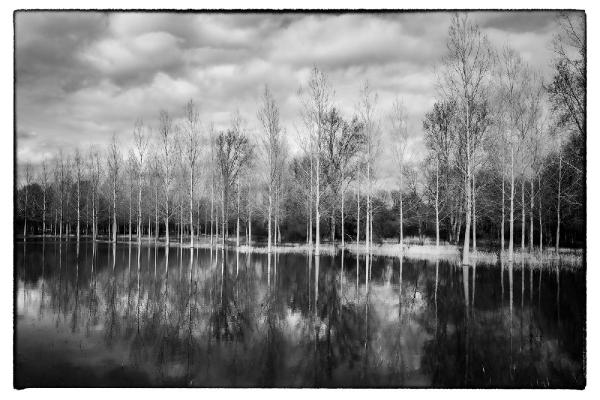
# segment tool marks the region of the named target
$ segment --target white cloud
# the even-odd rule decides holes
[[[379,115],[384,119],[396,95],[404,100],[415,136],[420,136],[422,119],[435,100],[433,67],[443,55],[450,16],[447,12],[415,14],[263,14],[73,13],[22,13],[17,16],[16,42],[17,80],[17,127],[20,132],[35,132],[36,136],[18,135],[17,154],[19,160],[39,161],[39,156],[66,146],[106,145],[115,131],[125,145],[130,142],[131,128],[135,119],[141,117],[150,125],[156,125],[159,109],[166,109],[176,117],[181,116],[184,103],[191,98],[198,103],[204,122],[213,121],[222,129],[229,123],[231,112],[238,108],[251,129],[258,129],[256,118],[257,102],[264,84],[269,84],[281,107],[282,123],[293,138],[295,126],[300,126],[297,89],[306,82],[311,67],[316,64],[328,74],[336,93],[335,102],[348,117],[354,112],[361,84],[368,79],[372,87],[379,92]],[[505,14],[475,12],[473,16],[496,45],[508,43],[521,52],[530,63],[547,69],[551,55],[548,45],[554,29],[546,16],[537,16],[530,27],[521,29],[522,23]]]

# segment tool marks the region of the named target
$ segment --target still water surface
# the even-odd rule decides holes
[[[123,244],[58,242],[16,242],[16,387],[61,386],[330,387],[584,387],[585,381],[585,274],[552,266],[538,267],[477,264],[476,268],[462,267],[443,262],[374,257],[368,285],[364,260],[347,253],[317,258],[283,253],[276,256],[238,254],[234,251],[171,248]]]

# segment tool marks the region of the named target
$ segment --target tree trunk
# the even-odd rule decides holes
[[[218,241],[220,237],[218,232],[219,232],[218,220],[218,216],[219,212],[218,207],[215,212],[214,222],[215,228],[215,235],[216,241],[215,239],[215,244],[219,242]]]
[[[109,241],[112,241],[112,219],[111,215],[112,215],[111,211],[109,209],[109,220],[107,226],[108,224],[108,235]]]
[[[158,185],[156,185],[155,188],[155,237],[155,244],[158,240],[159,236],[159,225],[158,206]]]
[[[473,201],[472,206],[472,213],[473,217],[472,226],[472,238],[473,244],[472,242],[473,253],[476,253],[477,249],[476,238],[476,228],[477,224],[476,213],[476,176],[475,171],[473,171],[472,182],[472,197]]]
[[[62,240],[63,226],[63,210],[64,206],[63,201],[63,185],[61,181],[60,190],[60,216],[58,220],[58,237],[61,241]]]
[[[183,246],[183,202],[181,197],[179,200],[179,226],[179,240],[180,248],[184,247]]]
[[[237,187],[237,214],[236,235],[236,247],[239,248],[240,242],[240,191],[239,180],[238,178]]]
[[[309,243],[309,220],[308,222],[309,217],[307,215],[305,223],[306,225],[306,244],[308,247]]]
[[[534,191],[534,182],[533,177],[531,177],[530,182],[531,187],[530,196],[530,228],[529,247],[529,251],[533,253],[534,245]]]
[[[358,263],[359,255],[358,250],[359,252],[360,234],[360,185],[358,185],[357,190],[357,214],[356,226],[357,228],[356,243],[357,271],[357,277],[358,275]]]
[[[330,220],[330,233],[331,241],[332,245],[335,245],[335,207],[333,207],[332,210]]]
[[[117,232],[116,211],[116,175],[113,179],[113,216],[112,237],[112,242],[116,243],[117,239]]]
[[[312,210],[313,204],[313,158],[311,154],[310,161],[310,197],[308,201],[309,209],[309,234],[308,239],[311,250],[313,245],[313,208]]]
[[[134,185],[130,184],[129,203],[129,226],[128,230],[129,242],[133,241],[132,240],[132,198],[133,194],[132,187]]]
[[[502,212],[501,229],[501,233],[500,237],[501,245],[500,255],[502,258],[502,253],[504,252],[505,232],[505,190],[504,169],[504,158],[503,156],[502,171],[502,201],[501,199],[502,205]]]
[[[169,246],[170,241],[169,232],[169,206],[168,191],[166,191],[165,208],[165,238],[166,246]]]
[[[539,226],[539,248],[541,254],[543,251],[543,235],[542,214],[542,198],[541,177],[541,173],[538,173],[538,192],[539,190],[538,199],[538,204]]]
[[[201,213],[201,208],[200,199],[198,200],[197,209],[197,224],[196,233],[198,237],[199,238],[202,234],[200,219]]]
[[[320,254],[320,155],[317,146],[316,169],[316,200],[315,198],[316,216],[315,220],[316,228],[316,241],[315,254],[318,255]],[[319,133],[319,141],[320,139],[320,131]]]
[[[211,182],[211,198],[210,219],[210,244],[211,248],[212,248],[214,244],[213,240],[214,234],[213,230],[214,226],[214,177],[212,177]]]
[[[462,263],[464,268],[465,265],[469,265],[469,252],[470,248],[469,243],[469,235],[471,226],[471,208],[472,206],[471,202],[472,198],[471,193],[471,171],[470,148],[470,141],[469,134],[467,131],[467,169],[465,179],[465,197],[466,201],[465,220],[465,229],[463,249],[463,256]],[[468,119],[468,109],[467,111],[467,121]]]
[[[514,185],[515,187],[514,176],[514,149],[511,144],[511,179],[510,202],[510,209],[509,232],[509,245],[508,249],[509,255],[509,261],[511,264],[514,260],[514,194],[515,190]]]
[[[138,224],[137,228],[138,244],[141,244],[142,232],[142,211],[141,207],[142,189],[142,177],[141,164],[140,167],[138,182]]]
[[[343,186],[342,185],[341,204],[341,245],[343,249],[345,246],[345,235],[344,222],[345,224],[344,217],[344,199],[345,191]]]
[[[190,166],[190,247],[193,248],[194,246],[194,234],[193,213],[193,193],[194,195],[193,188],[193,172],[194,166],[192,163]]]
[[[269,184],[268,207],[268,225],[268,254],[272,254],[272,222],[271,224],[272,218],[272,183]]]
[[[523,175],[522,178],[521,186],[522,192],[522,210],[521,231],[521,251],[523,255],[525,252],[525,239],[526,229],[525,231],[526,223],[526,215],[525,210],[526,212],[525,197],[525,178]]]
[[[222,240],[223,252],[225,249],[225,242],[226,234],[227,228],[226,230],[227,218],[226,212],[227,200],[227,191],[224,183],[222,191],[222,202],[223,200],[222,209]]]
[[[204,236],[207,237],[208,237],[208,230],[209,220],[208,211],[208,207],[204,209],[205,213],[205,217],[204,222],[205,220],[204,229]],[[200,209],[200,204],[199,207]]]
[[[77,226],[76,239],[78,243],[80,240],[80,189],[80,179],[79,174],[78,172],[77,185]]]
[[[562,153],[560,150],[559,155],[559,169],[558,184],[557,207],[557,222],[556,233],[555,250],[557,254],[559,254],[560,238],[560,225],[561,221],[560,212],[561,201],[562,167]]]
[[[371,254],[373,247],[373,214],[372,205],[371,203],[370,210],[370,214],[369,223],[370,221],[369,230],[370,230],[369,237],[371,242],[370,244],[370,248],[371,252],[369,254],[369,277],[371,276],[372,262],[372,254]]]
[[[400,229],[399,236],[400,251],[403,252],[403,175],[401,170],[400,175],[400,180],[399,201],[399,231]]]
[[[455,243],[455,235],[456,227],[457,223],[454,210],[451,210],[450,215],[449,222],[450,226],[449,233],[449,239],[450,243]]]
[[[436,229],[436,246],[439,250],[439,241],[440,237],[439,232],[439,160],[440,159],[436,158],[436,186],[435,203],[435,207]]]
[[[252,216],[251,212],[252,210],[250,206],[248,206],[248,246],[251,246],[252,242]]]
[[[24,239],[26,238],[27,228],[27,214],[28,194],[28,186],[26,182],[25,187],[25,195],[24,214],[24,222],[23,235]]]
[[[98,222],[99,206],[99,198],[97,190],[95,187],[94,191],[93,198],[95,198],[94,203],[94,208],[93,212],[94,224],[93,229],[94,241],[97,241],[98,235],[99,226]]]
[[[91,200],[92,198],[92,212],[91,210],[92,216],[91,214],[92,220],[92,240],[94,241],[96,240],[95,221],[95,191],[96,190],[92,189]]]
[[[369,240],[369,232],[370,234],[369,225],[369,219],[370,215],[369,210],[369,204],[370,200],[368,186],[367,188],[366,205],[365,228],[365,241],[366,263],[366,267],[368,270],[368,263],[369,259],[368,255],[370,250],[369,245],[370,241]],[[367,164],[367,180],[369,177],[369,168]]]
[[[274,230],[273,234],[274,238],[274,245],[277,246],[280,244],[279,227],[279,189],[278,185],[276,185],[275,192],[274,213],[274,224],[273,228]]]
[[[46,187],[44,184],[43,197],[43,203],[42,222],[42,237],[45,238],[46,226]]]

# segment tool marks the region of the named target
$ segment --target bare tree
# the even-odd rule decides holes
[[[234,117],[233,128],[219,133],[216,139],[216,158],[221,181],[222,199],[222,241],[223,249],[225,246],[225,239],[227,232],[228,208],[229,194],[233,184],[237,182],[237,179],[242,168],[248,161],[251,155],[252,148],[248,139]]]
[[[101,179],[101,166],[99,153],[95,148],[90,148],[88,154],[88,161],[87,165],[90,178],[92,206],[92,237],[93,241],[97,241],[98,227],[99,192],[99,187]]]
[[[440,166],[446,170],[450,169],[451,160],[455,138],[454,120],[455,104],[452,102],[442,102],[435,103],[432,111],[427,113],[423,122],[423,126],[425,131],[425,141],[435,160],[436,172],[435,205],[436,233],[436,246],[439,246],[440,230],[439,226],[440,218],[440,199],[439,201],[440,184],[439,180],[440,174]],[[449,185],[447,182],[446,191]],[[444,176],[448,176],[447,172]]]
[[[28,211],[29,213],[28,206],[29,205],[28,196],[29,187],[31,184],[32,176],[31,169],[31,165],[28,163],[26,163],[24,169],[24,178],[23,182],[24,194],[23,213],[24,219],[23,233],[23,237],[26,238],[27,234],[27,225]]]
[[[81,184],[83,168],[83,164],[81,156],[79,149],[76,149],[75,152],[74,159],[76,178],[76,183],[77,205],[77,217],[76,238],[78,243],[80,240],[80,233],[81,227],[80,229],[81,213]]]
[[[170,212],[169,205],[172,180],[173,166],[173,125],[172,120],[168,113],[164,110],[160,112],[159,119],[159,135],[161,147],[161,159],[164,190],[165,195],[164,204],[164,213],[165,235],[166,245],[169,246],[169,222]]]
[[[112,215],[113,219],[112,228],[112,242],[116,243],[117,239],[117,219],[116,215],[117,207],[117,184],[119,176],[120,165],[122,162],[122,158],[116,136],[114,133],[112,139],[107,151],[107,166],[108,168],[112,191]]]
[[[541,180],[544,167],[544,160],[547,155],[549,147],[547,143],[549,139],[548,131],[547,116],[543,115],[537,122],[535,126],[533,135],[531,135],[531,146],[533,150],[532,163],[532,168],[535,172],[531,176],[531,193],[532,191],[530,206],[530,230],[531,242],[530,244],[532,251],[534,246],[533,232],[534,208],[534,197],[533,192],[534,182],[537,177],[537,199],[538,197],[539,248],[540,254],[543,250],[543,234],[542,211],[542,204],[543,190]]]
[[[41,182],[43,196],[42,203],[42,237],[45,238],[46,234],[46,225],[47,203],[47,194],[49,187],[49,175],[47,163],[46,158],[42,162],[41,170],[41,174],[40,178]]]
[[[216,185],[214,172],[216,168],[215,151],[216,142],[215,141],[215,136],[214,124],[211,122],[208,129],[209,135],[210,159],[209,158],[210,182],[211,189],[210,196],[210,242],[211,250],[214,244],[215,222],[215,185]]]
[[[525,171],[528,176],[530,185],[530,202],[529,206],[530,218],[529,252],[532,252],[534,248],[534,201],[535,197],[534,184],[537,173],[540,167],[543,149],[544,131],[540,125],[542,117],[542,105],[543,85],[539,74],[533,73],[528,81],[526,97],[527,124],[525,128],[526,132],[523,146],[526,150],[527,158],[526,156],[527,165]]]
[[[190,240],[191,247],[194,247],[194,234],[193,211],[194,187],[194,173],[198,159],[201,150],[200,145],[200,120],[198,110],[192,99],[185,105],[185,115],[184,126],[185,154],[187,159],[189,171],[189,194]]]
[[[59,233],[59,240],[62,240],[63,234],[63,227],[64,205],[65,190],[66,174],[66,168],[64,156],[62,151],[60,151],[56,161],[54,172],[55,177],[56,189],[58,193],[59,201],[57,213],[59,216],[57,221]]]
[[[480,135],[476,119],[477,108],[486,103],[493,58],[492,50],[485,35],[482,34],[478,26],[471,23],[465,15],[455,14],[452,19],[447,42],[447,53],[443,60],[443,67],[440,72],[438,83],[444,98],[456,101],[457,109],[460,113],[459,150],[463,155],[460,167],[464,173],[465,201],[466,205],[465,216],[465,237],[463,245],[463,265],[469,265],[469,234],[471,229],[473,158],[477,143],[477,135]]]
[[[373,218],[372,191],[375,174],[374,168],[375,164],[375,159],[379,150],[379,122],[376,113],[376,108],[378,100],[378,94],[371,89],[368,82],[365,82],[361,89],[360,98],[358,108],[358,115],[363,127],[365,138],[365,157],[367,186],[366,189],[366,220],[365,239],[367,254],[367,269],[366,273],[370,275],[370,265],[373,237]]]
[[[267,169],[268,199],[267,223],[268,249],[269,255],[272,251],[272,236],[273,198],[275,189],[278,160],[281,148],[281,138],[280,136],[281,130],[279,122],[279,109],[274,99],[268,86],[266,84],[264,90],[262,97],[262,103],[258,111],[258,117],[263,127],[262,146],[266,156]]]
[[[324,123],[324,119],[330,107],[330,103],[332,94],[326,75],[316,67],[313,67],[305,93],[302,99],[303,107],[303,118],[308,132],[311,137],[311,156],[315,163],[314,175],[316,180],[315,185],[315,213],[316,239],[315,252],[317,256],[320,252],[320,207],[321,197],[320,188],[321,184],[320,180],[321,176],[321,137],[323,133]]]
[[[137,180],[137,174],[138,176],[136,157],[133,151],[134,150],[130,150],[127,162],[128,176],[129,195],[128,196],[128,239],[130,243],[132,240],[132,230],[133,200],[134,184]]]
[[[135,122],[133,131],[134,145],[134,152],[137,166],[138,190],[138,202],[137,225],[137,230],[138,244],[141,244],[142,228],[142,197],[143,177],[146,166],[146,160],[145,158],[148,146],[148,134],[146,131],[142,120],[139,119]]]
[[[587,76],[586,71],[586,58],[585,13],[569,13],[563,12],[558,18],[560,32],[555,35],[553,42],[555,57],[555,73],[552,83],[547,87],[552,108],[556,114],[559,126],[567,126],[580,135],[585,135],[586,127],[585,121]]]
[[[149,162],[151,174],[152,186],[154,189],[154,196],[155,200],[154,202],[155,224],[154,240],[155,244],[158,240],[159,236],[159,183],[161,180],[161,170],[160,157],[157,150],[152,150],[149,158],[150,162]]]
[[[334,106],[328,113],[325,119],[323,141],[322,169],[332,196],[330,217],[331,225],[331,241],[335,244],[335,217],[338,209],[340,210],[342,247],[345,247],[344,216],[344,210],[345,188],[356,168],[356,159],[359,152],[363,150],[365,142],[363,127],[356,116],[349,122],[345,120]]]
[[[516,129],[518,122],[522,117],[523,113],[521,106],[523,103],[521,88],[522,83],[524,66],[522,60],[513,49],[507,47],[503,49],[500,59],[498,81],[501,100],[500,112],[506,122],[503,125],[508,129],[504,132],[501,132],[510,149],[510,197],[509,236],[508,254],[509,252],[509,262],[513,262],[514,252],[514,199],[515,187],[515,149],[518,143],[518,138],[516,134]]]
[[[393,103],[391,112],[389,116],[391,127],[391,138],[393,145],[393,154],[398,169],[399,187],[399,240],[401,252],[403,250],[403,233],[404,229],[403,222],[403,195],[404,187],[403,183],[404,169],[407,156],[408,134],[408,127],[407,114],[404,106],[397,97]]]
[[[556,231],[555,250],[557,254],[559,253],[560,243],[560,236],[561,214],[561,198],[562,194],[561,189],[563,177],[562,165],[563,159],[562,148],[563,147],[559,146],[559,156],[558,179],[557,204],[557,222]]]
[[[342,135],[337,146],[339,149],[339,169],[341,192],[340,206],[342,247],[345,247],[345,215],[344,210],[346,186],[359,175],[361,165],[360,160],[360,155],[364,150],[366,143],[363,126],[356,115],[349,123],[345,122],[342,128]]]

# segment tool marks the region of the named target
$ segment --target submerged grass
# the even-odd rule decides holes
[[[375,256],[396,257],[433,261],[437,260],[458,263],[462,263],[462,253],[460,247],[448,244],[437,246],[429,244],[417,244],[401,246],[397,243],[374,244],[370,253]],[[558,254],[552,249],[546,249],[541,252],[537,250],[532,252],[518,250],[514,252],[513,264],[517,268],[523,263],[529,266],[540,266],[549,267],[559,264],[564,267],[579,268],[583,266],[583,249],[569,249],[565,248],[560,250]],[[508,252],[478,250],[470,253],[470,260],[479,264],[494,265],[501,262],[508,264],[509,260]],[[303,244],[283,244],[272,248],[272,253],[285,254],[293,253],[308,254],[314,251],[314,246]],[[353,254],[364,255],[367,251],[365,244],[348,243],[343,249]],[[265,246],[250,246],[244,245],[239,247],[239,251],[245,253],[265,254],[269,251]],[[329,244],[321,244],[320,253],[324,255],[334,255],[341,251],[342,247]]]
[[[436,247],[435,241],[429,238],[422,240],[415,238],[405,238],[403,247],[396,241],[390,241],[374,244],[371,249],[371,254],[375,256],[396,257],[433,261],[437,260],[458,263],[462,263],[462,247],[445,242]],[[523,263],[529,266],[535,266],[552,267],[558,265],[569,268],[583,268],[583,249],[561,248],[558,253],[552,248],[547,248],[542,251],[535,250],[531,252],[514,249],[513,265],[516,269]],[[508,251],[490,250],[479,250],[470,253],[470,260],[479,264],[494,265],[501,262],[509,264],[509,256]],[[351,254],[360,255],[367,255],[367,249],[364,243],[357,244],[349,241],[344,247],[339,244],[324,243],[320,245],[320,255],[335,255],[343,249]],[[279,254],[307,254],[314,253],[315,249],[314,245],[294,243],[285,243],[272,247],[272,252]],[[268,248],[264,245],[249,245],[245,244],[236,248],[240,253],[253,254],[268,254]],[[221,249],[223,246],[220,240],[216,240],[211,247],[209,237],[201,236],[195,240],[194,248],[214,248]],[[190,248],[189,238],[184,238],[183,243],[178,240],[171,240],[169,244],[172,247]],[[143,236],[141,244],[166,244],[162,238],[157,240]],[[130,243],[127,235],[118,235],[118,241],[135,245],[137,241],[136,236]],[[228,240],[225,247],[236,249],[235,241]],[[109,243],[110,241],[103,238],[97,241]],[[71,239],[75,236],[71,235]]]

